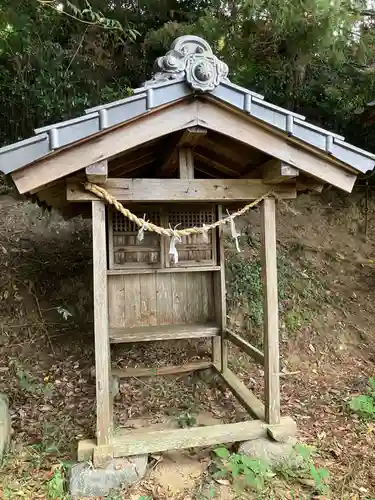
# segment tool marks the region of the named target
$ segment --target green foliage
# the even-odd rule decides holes
[[[370,377],[368,383],[367,394],[362,394],[358,396],[353,397],[349,402],[349,406],[351,410],[359,415],[362,419],[367,420],[375,420],[375,379],[372,377]]]
[[[315,491],[321,494],[327,494],[329,490],[328,483],[330,476],[329,471],[325,468],[316,468],[312,460],[315,454],[315,448],[307,445],[297,443],[294,447],[293,452],[289,459],[278,468],[277,472],[287,479],[312,479],[314,486],[314,491]]]
[[[53,384],[47,382],[43,383],[40,382],[16,360],[11,360],[10,365],[13,369],[19,381],[20,388],[25,391],[32,395],[39,396],[43,396],[50,397],[54,391],[54,387]]]
[[[274,475],[265,463],[258,459],[250,458],[243,454],[231,454],[225,447],[219,447],[214,450],[215,455],[218,457],[218,469],[214,476],[218,478],[225,478],[231,480],[234,486],[235,487],[241,489],[252,489],[258,491],[262,491],[267,481]]]
[[[322,300],[323,283],[301,272],[295,267],[287,254],[279,251],[278,258],[278,291],[281,316],[287,331],[294,332],[313,317],[320,309]],[[261,266],[257,241],[252,243],[256,251],[252,251],[250,256],[245,254],[245,257],[233,251],[229,251],[226,262],[228,293],[228,304],[231,309],[235,309],[240,304],[245,306],[247,317],[252,328],[257,328],[261,326],[263,319],[263,295],[261,277]],[[244,242],[242,247],[248,250]]]
[[[129,89],[139,86],[150,74],[155,58],[165,52],[176,36],[189,33],[202,36],[208,40],[219,57],[228,63],[233,81],[265,95],[267,99],[305,114],[314,122],[343,133],[360,146],[375,147],[374,127],[364,127],[360,113],[375,94],[375,60],[373,23],[361,11],[366,5],[364,0],[333,2],[329,0],[242,0],[235,2],[222,2],[218,0],[141,0],[137,2],[109,2],[102,0],[31,0],[27,2],[3,0],[0,9],[0,99],[2,103],[0,114],[0,143],[9,143],[32,134],[34,128],[81,114],[85,108],[129,95]]]
[[[178,416],[177,421],[179,427],[183,428],[194,427],[196,424],[196,416],[192,414],[189,412],[184,412]]]
[[[65,468],[63,464],[59,464],[55,469],[52,478],[48,481],[47,486],[47,492],[49,500],[63,500],[65,497]]]

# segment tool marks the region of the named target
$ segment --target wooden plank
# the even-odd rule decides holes
[[[153,368],[136,368],[116,369],[112,369],[112,376],[120,378],[141,377],[145,377],[164,376],[173,375],[208,369],[212,367],[212,363],[208,361],[198,361],[196,362],[188,363],[184,365],[174,366],[168,366]]]
[[[296,198],[296,190],[295,185],[285,184],[270,186],[265,184],[259,179],[165,179],[121,179],[109,178],[104,189],[119,201],[136,202],[200,202],[204,201],[211,203],[229,201],[247,201],[256,199],[268,193],[272,190],[282,199]],[[69,183],[67,187],[67,200],[73,202],[91,201],[97,199],[97,196],[83,188],[80,183]]]
[[[272,198],[267,198],[261,204],[261,249],[262,273],[264,324],[264,354],[265,358],[264,367],[264,375],[266,418],[267,423],[276,424],[280,422],[280,394],[279,371],[279,341],[278,318],[278,297],[277,274],[276,226],[276,213],[275,200]]]
[[[110,347],[108,331],[108,302],[107,285],[106,232],[106,220],[105,205],[100,201],[92,201],[92,228],[93,250],[93,280],[94,302],[94,324],[95,346],[96,390],[97,412],[97,442],[99,446],[107,446],[111,444],[113,425],[113,413],[111,393],[111,378]]]
[[[297,177],[299,175],[299,171],[297,168],[287,164],[279,160],[271,160],[262,166],[262,177],[264,182],[268,184],[276,184],[290,180]]]
[[[108,277],[108,300],[109,322],[109,327],[124,327],[126,324],[125,299],[125,283],[123,275],[112,275]]]
[[[266,428],[264,423],[258,420],[235,423],[179,429],[157,430],[142,431],[144,432],[126,430],[124,433],[119,430],[114,438],[113,443],[114,457],[118,457],[159,452],[170,450],[209,446],[222,443],[231,443],[235,442],[255,439],[266,436]]]
[[[185,130],[182,135],[178,142],[177,147],[183,147],[187,146],[192,147],[196,146],[207,134],[207,129],[201,127],[195,126],[197,127],[190,127]]]
[[[139,274],[140,292],[140,319],[139,323],[142,325],[157,325],[157,315],[156,292],[156,278],[155,274],[147,275],[149,274]]]
[[[13,173],[12,177],[20,193],[24,193],[82,169],[98,161],[111,158],[117,155],[165,135],[197,125],[197,107],[195,102],[183,101],[175,101],[175,102],[151,111],[106,130],[92,135],[72,145],[66,147],[48,155],[42,159]]]
[[[193,149],[186,147],[182,147],[178,149],[179,167],[179,179],[194,179],[194,162]]]
[[[146,326],[127,328],[110,328],[109,333],[110,343],[121,343],[138,342],[182,339],[197,338],[212,337],[219,334],[219,329],[216,325],[204,324],[199,325],[193,324],[187,324],[177,325],[172,324],[168,325]]]
[[[88,181],[98,184],[103,184],[107,181],[108,175],[108,160],[103,160],[92,164],[85,169],[86,177]]]
[[[234,395],[249,413],[253,417],[261,420],[265,420],[265,408],[263,404],[243,383],[231,370],[227,369],[222,372],[220,366],[214,366],[227,386],[232,391]]]
[[[107,273],[109,275],[117,275],[140,274],[161,274],[193,272],[209,272],[220,271],[220,266],[213,265],[215,266],[178,267],[173,268],[155,269],[120,269],[108,270]]]
[[[350,171],[350,167],[326,155],[318,150],[276,131],[265,124],[250,118],[241,112],[237,112],[223,104],[206,100],[198,102],[199,112],[199,122],[207,128],[230,137],[266,153],[285,162],[314,177],[351,193],[357,175]]]
[[[262,366],[264,366],[264,354],[260,350],[253,346],[251,344],[235,333],[229,330],[226,330],[226,338],[232,342],[250,356],[258,363]]]

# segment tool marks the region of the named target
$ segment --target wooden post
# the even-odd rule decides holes
[[[225,261],[223,241],[223,233],[222,226],[217,227],[217,240],[218,256],[220,268],[220,272],[215,272],[214,278],[215,294],[216,317],[221,333],[221,339],[217,338],[213,340],[213,353],[212,360],[214,364],[219,365],[222,373],[227,369],[228,361],[227,362],[228,354],[226,332],[226,294],[225,271]],[[223,209],[221,205],[219,205],[217,211],[218,220],[222,219],[223,215]]]
[[[264,314],[264,379],[265,401],[265,414],[266,422],[270,424],[278,424],[280,420],[280,396],[279,373],[279,344],[278,321],[278,303],[277,270],[276,235],[275,198],[266,198],[261,204],[261,246],[262,268],[262,278],[264,298],[263,306]]]
[[[98,447],[107,447],[111,445],[113,421],[113,406],[111,394],[111,374],[110,347],[108,329],[108,309],[107,276],[106,237],[106,223],[105,206],[103,201],[92,201],[93,274],[94,306],[95,361],[96,375],[97,424],[97,443]]]

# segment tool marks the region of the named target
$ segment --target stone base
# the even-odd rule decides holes
[[[242,442],[239,447],[239,453],[242,453],[252,458],[257,458],[268,464],[270,468],[278,467],[286,463],[290,464],[294,459],[298,459],[294,452],[294,446],[296,443],[296,438],[291,438],[287,441],[282,443],[274,441],[266,437],[260,438],[250,441]]]
[[[107,495],[112,491],[128,486],[138,481],[145,475],[148,461],[148,455],[141,455],[132,457],[113,459],[104,469],[94,469],[89,463],[80,463],[72,467],[70,479],[70,493],[73,499],[77,499],[95,497],[102,497]]]
[[[9,402],[8,398],[6,394],[0,393],[0,464],[4,455],[8,449],[10,441],[11,435],[11,423],[9,411]]]

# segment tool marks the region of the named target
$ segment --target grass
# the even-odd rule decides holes
[[[328,484],[330,475],[326,468],[320,468],[315,466],[313,459],[315,452],[315,448],[300,444],[296,444],[290,457],[276,467],[271,469],[263,460],[255,457],[249,457],[240,453],[231,453],[226,447],[221,447],[214,449],[216,470],[213,474],[213,478],[222,478],[227,479],[236,491],[241,492],[250,491],[255,493],[257,499],[272,499],[273,481],[283,478],[292,489],[296,483],[300,483],[309,488],[310,492],[308,498],[313,494],[326,495],[330,492]]]
[[[321,310],[322,305],[326,300],[326,285],[324,281],[317,278],[295,264],[289,254],[296,251],[294,247],[289,253],[281,250],[278,255],[278,289],[280,309],[280,315],[286,331],[291,334],[313,319]],[[249,331],[258,331],[262,325],[263,317],[263,297],[261,275],[260,249],[259,242],[253,239],[250,246],[246,246],[246,241],[242,241],[243,255],[235,252],[231,243],[226,242],[228,306],[230,310],[235,311],[241,305],[246,326]]]
[[[371,376],[368,381],[368,385],[366,394],[361,394],[357,396],[352,397],[349,403],[349,407],[351,411],[358,414],[362,419],[367,421],[371,420],[375,420],[375,379]]]

